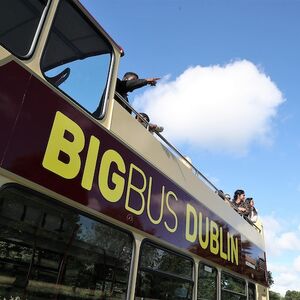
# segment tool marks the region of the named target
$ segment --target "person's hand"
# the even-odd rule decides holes
[[[165,129],[161,126],[156,125],[158,124],[149,123],[149,130],[150,132],[154,132],[158,133],[163,131]]]
[[[158,80],[160,80],[160,78],[149,78],[147,79],[146,79],[148,84],[152,85],[150,86],[155,86]]]

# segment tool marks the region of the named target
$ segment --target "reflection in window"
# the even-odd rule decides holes
[[[29,51],[38,27],[43,11],[46,6],[47,0],[0,0],[0,44],[5,47],[14,54],[18,56],[26,56]]]
[[[92,113],[97,110],[99,117],[104,101],[105,89],[107,82],[112,51],[110,44],[100,34],[94,26],[76,8],[69,0],[61,1],[47,42],[41,64],[42,71],[49,82],[67,94],[88,111]]]
[[[248,285],[248,300],[256,300],[256,289],[255,284],[249,282]]]
[[[226,273],[222,273],[221,278],[221,299],[224,300],[242,300],[247,299],[246,290],[246,283],[244,279],[238,278]]]
[[[216,269],[206,265],[202,263],[199,264],[198,279],[198,284],[197,299],[200,300],[213,300],[217,299],[217,271]]]
[[[192,278],[193,264],[192,260],[170,251],[159,248],[149,243],[144,243],[141,249],[140,262],[136,290],[136,299],[144,298],[145,299],[158,299],[163,300],[168,299],[192,299],[192,295],[193,283]]]
[[[4,297],[8,299],[18,297],[25,299],[125,299],[127,294],[129,271],[132,252],[132,239],[128,234],[115,228],[80,215],[68,208],[62,207],[38,195],[34,195],[15,188],[7,188],[1,191],[0,200],[0,300]]]

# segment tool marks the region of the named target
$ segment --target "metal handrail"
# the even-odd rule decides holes
[[[161,133],[154,131],[153,131],[166,145],[190,166],[198,177],[200,176],[201,177],[203,182],[211,188],[213,189],[215,193],[216,193],[222,198],[219,194],[219,189],[204,175],[183,155],[181,153],[178,149],[165,138]],[[147,127],[151,124],[145,118],[130,105],[128,101],[117,92],[115,92],[115,94],[122,102],[128,108],[137,116],[139,116],[147,126],[145,127]],[[254,227],[261,233],[261,229],[249,219],[244,218],[248,223]]]
[[[185,156],[181,154],[179,150],[164,137],[161,133],[157,132],[154,131],[159,138],[169,147],[182,159],[193,169],[198,176],[202,177],[202,178],[207,185],[213,188],[215,192],[218,192],[219,190],[212,182],[195,167]],[[148,127],[150,123],[138,112],[117,92],[115,92],[116,95],[126,106],[127,107],[134,112],[136,116],[138,116],[144,121],[147,126]]]

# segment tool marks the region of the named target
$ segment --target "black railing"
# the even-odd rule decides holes
[[[225,200],[225,198],[220,194],[223,194],[223,192],[220,193],[220,190],[204,175],[183,155],[182,155],[180,151],[164,137],[161,133],[155,131],[151,131],[154,133],[159,137],[172,153],[177,155],[182,160],[191,167],[197,177],[202,179],[202,183],[203,182],[213,190],[221,199]],[[141,119],[142,119],[147,128],[149,127],[150,123],[138,112],[117,92],[115,92],[115,95],[118,99],[120,101],[128,108],[128,110],[132,112]],[[261,233],[261,228],[260,228],[247,217],[240,214],[246,221],[254,227]],[[232,208],[232,206],[230,200],[229,202]]]
[[[179,150],[164,137],[161,133],[154,131],[153,131],[169,148],[172,152],[179,156],[183,161],[189,165],[198,177],[202,178],[205,183],[209,186],[217,193],[219,189],[205,176],[183,155],[181,154]],[[147,127],[151,124],[138,112],[118,93],[117,92],[115,93],[119,100],[121,100],[123,104],[124,104],[137,116],[143,120]]]

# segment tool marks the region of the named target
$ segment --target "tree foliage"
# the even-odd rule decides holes
[[[292,291],[288,290],[285,295],[285,297],[281,297],[280,294],[272,291],[269,291],[269,299],[272,300],[300,300],[300,291]],[[268,284],[270,288],[274,283],[273,277],[271,271],[268,271],[267,276]]]
[[[268,271],[267,274],[267,278],[269,287],[271,287],[274,283],[274,282],[271,271]]]
[[[288,290],[285,295],[285,298],[283,299],[288,300],[300,300],[300,291],[292,291]]]
[[[274,291],[269,291],[269,300],[281,300],[282,299],[279,293],[273,292]]]
[[[281,298],[280,294],[272,291],[269,291],[269,300],[300,300],[300,291],[292,291],[288,290],[283,298],[282,296]]]

